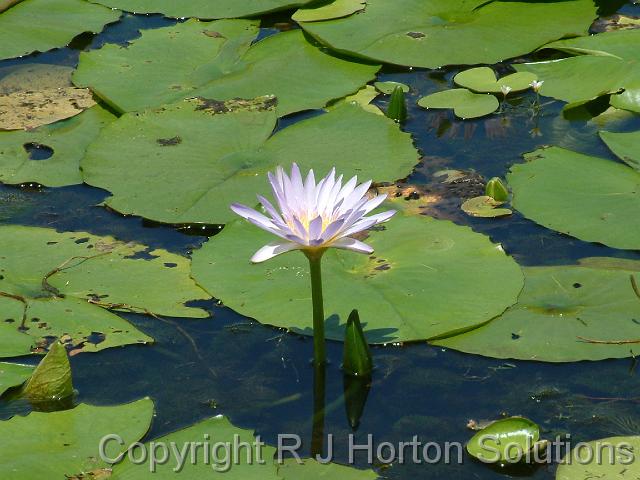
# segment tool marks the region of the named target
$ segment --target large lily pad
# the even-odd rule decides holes
[[[520,71],[530,71],[537,75],[544,83],[540,90],[541,94],[559,99],[571,103],[582,103],[612,92],[611,103],[614,107],[640,112],[640,61],[638,54],[640,47],[640,30],[625,30],[560,41],[549,44],[544,48],[552,48],[577,55],[569,58],[544,62],[523,64],[514,67]]]
[[[42,52],[67,45],[74,37],[84,32],[100,32],[106,24],[117,21],[120,13],[107,8],[89,3],[83,0],[24,0],[6,11],[0,14],[0,59],[14,58],[36,52]]]
[[[455,88],[434,93],[421,98],[418,102],[418,105],[427,109],[453,109],[456,116],[464,119],[481,117],[492,113],[498,109],[500,105],[496,97],[490,94],[477,94],[463,88]]]
[[[565,362],[629,357],[640,351],[640,298],[635,294],[631,281],[631,275],[637,275],[639,271],[575,266],[556,266],[552,267],[525,267],[525,287],[517,303],[500,317],[477,329],[457,336],[435,342],[436,344],[467,352],[491,357],[556,362]]]
[[[627,133],[619,133],[603,131],[599,132],[601,138],[614,153],[623,161],[636,170],[640,172],[640,131]]]
[[[189,17],[205,19],[235,18],[252,16],[299,7],[312,2],[314,0],[252,0],[248,1],[230,0],[181,0],[177,2],[173,0],[90,0],[95,3],[99,3],[111,7],[134,13],[160,13],[170,17],[180,18]]]
[[[110,434],[118,435],[124,441],[122,446],[116,440],[105,443],[105,453],[109,458],[113,458],[124,452],[128,446],[142,438],[148,430],[153,414],[153,402],[146,398],[132,403],[115,406],[101,407],[82,404],[70,410],[47,413],[33,412],[24,417],[17,416],[7,421],[0,422],[0,435],[3,439],[3,447],[0,451],[0,477],[9,480],[44,478],[70,478],[83,473],[93,472],[109,466],[100,459],[99,446],[102,438]],[[40,458],[34,463],[34,457]]]
[[[74,81],[78,85],[91,87],[98,96],[120,112],[134,111],[174,102],[187,97],[200,96],[222,100],[237,98],[252,98],[263,95],[275,95],[278,99],[278,114],[283,115],[304,109],[321,108],[329,101],[352,93],[373,78],[379,67],[341,60],[311,45],[300,31],[291,31],[271,36],[250,46],[258,31],[258,22],[243,20],[224,20],[208,23],[193,20],[169,27],[146,31],[126,48],[116,45],[107,45],[100,49],[82,53]]]
[[[114,115],[97,105],[73,118],[27,131],[0,132],[0,181],[9,184],[17,184],[33,182],[52,187],[57,187],[82,183],[82,179],[79,167],[87,147],[97,136],[101,129],[115,119]],[[33,151],[50,152],[50,157],[38,160]]]
[[[206,317],[207,313],[202,310],[184,306],[185,301],[207,296],[188,276],[189,262],[186,258],[161,250],[148,251],[143,245],[120,242],[110,237],[99,237],[84,233],[59,233],[51,229],[16,226],[0,227],[3,250],[0,260],[0,331],[0,356],[5,357],[29,354],[35,345],[47,338],[58,337],[75,346],[77,351],[95,351],[114,346],[153,341],[108,309],[188,317]],[[148,259],[141,254],[147,254],[152,257]]]
[[[473,232],[468,228],[422,216],[397,214],[381,231],[372,231],[366,242],[376,249],[371,256],[333,249],[329,250],[323,258],[324,291],[327,334],[328,338],[343,341],[347,316],[354,308],[358,309],[368,341],[372,343],[421,340],[459,332],[479,325],[498,315],[516,301],[522,286],[522,274],[517,264],[486,237]],[[272,240],[272,236],[243,221],[232,223],[194,254],[192,273],[197,282],[231,308],[264,323],[286,328],[308,335],[312,335],[311,307],[308,264],[304,256],[296,252],[280,256],[262,264],[252,265],[248,260],[258,248]]]
[[[31,375],[33,373],[34,367],[28,365],[24,365],[4,362],[0,362],[0,395],[4,394],[8,389],[20,385],[26,381]]]
[[[640,210],[640,173],[615,161],[585,155],[561,148],[553,147],[526,154],[527,163],[513,166],[508,176],[508,182],[513,192],[512,206],[528,218],[544,226],[586,241],[597,242],[619,249],[640,249],[640,223],[632,221]]]
[[[358,106],[346,104],[320,116],[300,122],[269,137],[277,122],[272,97],[251,101],[222,102],[203,100],[187,101],[161,109],[137,114],[127,114],[103,130],[99,137],[89,148],[82,164],[86,183],[111,191],[113,196],[105,203],[120,212],[139,215],[159,222],[222,224],[235,217],[228,206],[234,202],[256,203],[255,193],[268,191],[266,172],[280,165],[289,165],[295,161],[304,169],[313,168],[321,175],[334,166],[347,177],[356,174],[380,181],[389,181],[407,176],[419,159],[408,134],[401,132],[391,120],[365,111]]]
[[[570,458],[563,459],[556,472],[555,480],[583,480],[587,479],[624,480],[640,476],[640,462],[637,455],[640,450],[640,436],[620,436],[607,438],[581,444],[580,448],[573,449],[570,453]]]
[[[301,22],[302,27],[319,40],[337,50],[388,63],[418,67],[435,68],[452,64],[492,64],[508,58],[527,53],[551,41],[565,37],[586,34],[590,24],[596,16],[595,6],[591,0],[573,0],[558,2],[513,2],[474,0],[434,0],[427,2],[416,0],[400,0],[392,1],[370,0],[364,11],[345,18],[325,21]]]

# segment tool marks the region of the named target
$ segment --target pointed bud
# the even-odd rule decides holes
[[[51,346],[48,353],[42,360],[26,383],[21,392],[21,396],[30,401],[41,402],[57,401],[70,397],[73,393],[71,370],[67,352],[64,346],[56,340]]]
[[[396,86],[392,93],[391,97],[386,114],[387,117],[392,119],[398,122],[402,122],[406,119],[407,115],[407,111],[405,99],[405,94],[401,86]]]
[[[371,386],[371,376],[360,376],[356,377],[348,375],[344,375],[344,392],[346,413],[349,424],[354,431],[358,429],[366,404]]]
[[[506,202],[509,197],[509,193],[507,188],[503,181],[498,177],[492,177],[487,184],[485,190],[485,194],[490,197],[499,202]]]
[[[353,310],[349,316],[346,327],[343,358],[343,365],[344,373],[348,375],[359,376],[371,375],[373,364],[371,353],[362,328],[357,310]]]

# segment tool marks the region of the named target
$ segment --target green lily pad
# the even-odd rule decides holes
[[[540,437],[540,431],[538,425],[524,417],[512,417],[496,421],[476,433],[467,444],[467,452],[472,456],[486,463],[516,463],[522,459],[517,458],[531,450]]]
[[[302,459],[303,463],[299,463],[294,459],[286,459],[278,469],[278,474],[285,480],[297,480],[301,479],[308,480],[324,480],[329,478],[333,479],[348,480],[377,480],[380,476],[372,470],[360,470],[355,468],[332,463],[326,464],[322,464],[312,459]]]
[[[263,95],[275,95],[278,99],[278,115],[284,115],[300,110],[321,108],[329,101],[352,93],[373,78],[380,67],[342,60],[322,51],[308,42],[300,31],[290,31],[271,36],[251,45],[258,32],[258,22],[245,20],[223,20],[207,23],[192,20],[169,27],[145,31],[125,49],[118,45],[107,45],[99,49],[81,53],[78,69],[73,78],[76,85],[89,87],[107,103],[120,112],[137,111],[197,96],[222,100],[237,98],[252,98]]]
[[[571,103],[582,103],[606,94],[612,94],[611,105],[615,107],[640,112],[640,60],[637,53],[640,48],[640,30],[624,30],[554,42],[544,47],[560,50],[577,56],[551,61],[524,64],[513,66],[519,71],[529,71],[545,82],[540,89],[541,94]]]
[[[505,203],[504,202],[498,201],[489,196],[484,196],[474,197],[464,202],[461,207],[463,211],[469,215],[476,217],[492,218],[510,215],[513,213],[510,209],[504,208],[497,208]]]
[[[297,22],[310,22],[340,18],[348,16],[365,9],[366,5],[366,0],[335,0],[330,3],[316,7],[299,9],[291,18]]]
[[[346,103],[356,105],[368,112],[380,115],[385,115],[376,105],[370,104],[377,96],[378,98],[379,92],[372,85],[367,85],[354,94],[345,97],[329,104],[325,109],[328,111],[335,109]]]
[[[4,362],[0,362],[0,395],[4,394],[9,389],[13,387],[18,386],[25,382],[30,377],[35,368],[29,365],[24,365]]]
[[[72,118],[26,131],[0,132],[0,181],[7,184],[17,184],[33,182],[52,187],[58,187],[83,183],[79,167],[88,145],[95,139],[102,128],[113,121],[116,117],[104,109],[97,105]],[[42,151],[50,150],[51,156],[43,160],[31,159],[33,149]]]
[[[48,353],[41,361],[22,389],[21,396],[31,401],[42,402],[65,399],[73,395],[73,389],[71,368],[66,348],[61,343],[56,341],[52,344]]]
[[[589,242],[598,242],[615,248],[640,250],[640,223],[630,221],[640,209],[640,173],[626,166],[613,161],[581,154],[557,147],[545,148],[525,155],[526,163],[513,166],[507,180],[513,191],[512,206],[526,217],[546,227]]]
[[[116,457],[146,434],[153,416],[153,402],[147,398],[128,404],[104,407],[81,404],[70,410],[46,413],[33,412],[24,417],[18,415],[7,421],[0,422],[0,435],[3,439],[3,447],[0,451],[0,477],[7,479],[48,478],[70,478],[83,473],[97,471],[109,466],[99,458],[99,445],[102,438],[110,434],[118,435],[125,442],[122,446],[116,441],[108,441],[105,446],[105,453],[110,458]],[[34,462],[34,457],[40,458],[39,462]]]
[[[631,283],[631,275],[637,275],[637,271],[624,270],[620,268],[603,268],[575,266],[525,267],[525,287],[517,303],[498,318],[475,330],[460,335],[434,342],[438,345],[490,357],[555,362],[566,362],[629,357],[640,351],[640,340],[635,344],[627,341],[640,339],[640,299],[636,296]]]
[[[619,133],[603,131],[600,131],[599,134],[602,139],[613,152],[617,156],[623,161],[636,170],[640,172],[640,131],[627,133]]]
[[[465,119],[481,117],[492,113],[498,109],[500,105],[496,97],[490,94],[478,94],[462,88],[458,88],[438,92],[423,97],[418,101],[418,105],[428,109],[432,108],[437,109],[453,109],[456,116]]]
[[[357,308],[362,319],[366,337],[370,343],[422,340],[459,332],[477,326],[498,315],[516,301],[522,286],[522,274],[517,264],[486,237],[460,226],[426,217],[398,213],[381,231],[371,231],[367,241],[376,251],[370,256],[330,248],[323,258],[325,311],[327,316],[326,326],[328,338],[343,341],[345,324],[350,311]],[[263,323],[285,328],[312,336],[311,306],[308,264],[304,256],[296,251],[256,265],[249,263],[250,257],[263,245],[273,240],[271,235],[244,221],[237,221],[229,224],[202,248],[194,253],[192,273],[197,282],[231,308]]]
[[[190,18],[213,19],[247,17],[283,10],[291,9],[305,5],[315,0],[252,0],[248,1],[228,0],[182,0],[178,2],[174,0],[91,0],[92,2],[134,13],[160,13],[167,16],[177,18]]]
[[[67,45],[73,38],[84,32],[99,33],[106,24],[117,21],[121,13],[81,0],[25,0],[0,14],[0,60],[18,57],[35,52],[42,52]]]
[[[508,75],[497,80],[494,71],[488,67],[478,67],[472,69],[466,70],[459,73],[454,77],[454,82],[460,86],[478,92],[501,93],[501,87],[508,86],[515,92],[529,89],[532,81],[537,80],[536,75],[530,72],[519,72]]]
[[[364,11],[344,18],[324,21],[301,22],[302,27],[321,42],[339,51],[387,63],[417,67],[434,68],[455,64],[493,64],[505,59],[528,53],[549,42],[568,36],[585,35],[597,14],[592,0],[574,0],[559,2],[511,2],[476,0],[433,0],[426,2],[411,0],[391,1],[369,1]]]
[[[95,351],[110,347],[134,343],[146,343],[153,340],[107,309],[199,318],[208,316],[204,310],[184,306],[185,301],[208,297],[189,277],[189,259],[161,250],[149,250],[141,244],[118,242],[111,237],[99,237],[81,232],[59,233],[51,229],[19,226],[2,226],[0,232],[3,246],[0,286],[0,357],[5,357],[29,354],[35,344],[43,342],[45,338],[58,337],[73,345],[77,351]],[[151,255],[150,259],[135,257],[143,254]]]
[[[389,95],[391,95],[396,88],[397,87],[401,87],[403,92],[407,94],[410,90],[410,87],[407,85],[399,82],[389,81],[384,82],[375,82],[374,85],[375,88],[382,93]]]
[[[391,120],[367,112],[358,106],[346,104],[327,113],[298,123],[282,130],[269,138],[277,124],[272,97],[248,101],[221,102],[198,99],[139,114],[127,114],[106,128],[90,147],[82,164],[85,182],[110,191],[113,195],[105,203],[121,213],[134,214],[165,223],[197,223],[222,224],[235,217],[228,206],[234,202],[256,203],[255,194],[268,191],[266,173],[278,166],[297,162],[303,169],[314,168],[319,175],[325,174],[333,166],[346,176],[365,175],[378,181],[390,181],[407,176],[418,161],[418,155],[408,134],[401,132]]]
[[[612,437],[589,442],[578,449],[573,449],[570,453],[571,457],[563,459],[556,472],[555,480],[581,480],[588,479],[623,480],[640,476],[640,463],[637,458],[637,453],[640,449],[640,436]]]

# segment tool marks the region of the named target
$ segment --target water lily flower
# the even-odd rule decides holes
[[[357,185],[357,176],[352,178],[342,186],[342,176],[335,178],[335,169],[316,184],[313,170],[310,170],[304,182],[298,165],[293,163],[290,177],[285,173],[282,167],[278,167],[275,174],[269,173],[268,177],[278,209],[264,197],[258,195],[258,199],[270,217],[242,204],[232,204],[231,208],[235,213],[261,228],[279,237],[279,240],[266,245],[256,252],[250,261],[259,263],[291,250],[301,250],[306,254],[320,253],[330,247],[345,249],[368,254],[374,252],[370,246],[349,236],[391,219],[395,211],[387,211],[366,217],[386,199],[386,194],[378,195],[370,199],[367,194],[371,181]]]
[[[370,246],[350,236],[387,221],[394,215],[396,211],[388,211],[367,216],[386,199],[386,194],[370,197],[366,195],[372,181],[358,185],[355,176],[343,185],[341,175],[336,179],[335,169],[316,184],[313,170],[310,170],[304,182],[298,165],[293,163],[290,176],[285,173],[281,166],[277,168],[275,174],[269,172],[268,177],[278,209],[262,196],[257,196],[269,217],[247,206],[235,203],[230,206],[234,212],[257,226],[275,235],[281,239],[264,246],[253,255],[251,262],[258,263],[293,250],[301,250],[309,260],[313,314],[314,348],[314,364],[321,367],[326,361],[324,325],[325,321],[323,303],[321,268],[321,259],[327,248],[340,248],[368,254],[374,252]]]
[[[501,85],[500,89],[502,93],[505,97],[512,91],[512,87],[505,85]]]
[[[536,93],[538,93],[542,85],[543,85],[544,81],[540,81],[534,80],[529,85],[533,90]]]

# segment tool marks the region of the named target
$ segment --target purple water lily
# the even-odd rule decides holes
[[[371,197],[367,195],[371,180],[357,186],[357,177],[353,177],[342,186],[342,174],[336,179],[335,169],[316,184],[313,170],[310,170],[304,182],[298,165],[293,163],[290,177],[285,173],[282,167],[278,167],[275,174],[269,173],[268,176],[279,211],[266,199],[258,194],[258,199],[270,217],[242,204],[232,204],[231,209],[237,214],[259,227],[281,238],[281,240],[267,244],[254,254],[251,261],[258,263],[292,250],[301,250],[307,254],[323,251],[331,247],[351,250],[363,253],[372,253],[373,249],[368,245],[349,236],[368,229],[377,224],[388,221],[396,211],[388,211],[366,217],[386,199],[386,194]]]

